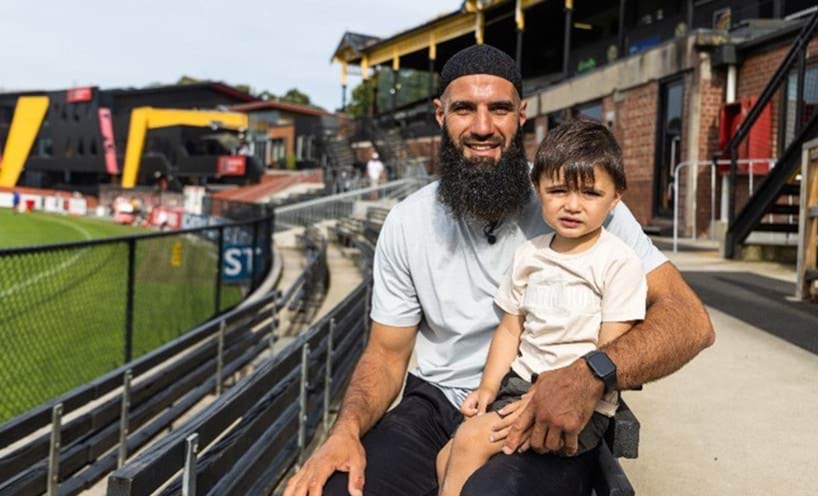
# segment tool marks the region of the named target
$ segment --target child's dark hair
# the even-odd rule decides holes
[[[549,131],[545,138],[539,146],[531,174],[531,178],[535,186],[539,185],[540,178],[547,177],[557,180],[560,170],[563,170],[565,184],[570,190],[577,191],[584,185],[595,183],[594,167],[598,165],[604,169],[612,178],[617,192],[623,192],[627,186],[621,149],[612,133],[602,124],[592,121],[580,119],[574,119]]]

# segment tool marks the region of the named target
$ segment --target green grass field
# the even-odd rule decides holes
[[[148,231],[143,228],[119,225],[112,222],[99,219],[78,218],[40,212],[20,213],[15,214],[11,209],[0,209],[0,249],[5,248],[66,242],[136,234]]]
[[[128,252],[128,243],[118,242],[85,247],[0,256],[0,393],[0,423],[58,395],[90,381],[124,363]],[[135,358],[181,335],[213,314],[217,257],[215,246],[211,241],[189,235],[140,240],[136,244],[133,325],[133,354]],[[130,235],[146,231],[98,220],[66,217],[39,213],[21,214],[0,210],[0,247],[55,243],[103,237]],[[240,301],[241,291],[237,287],[223,286],[221,309],[228,308]]]

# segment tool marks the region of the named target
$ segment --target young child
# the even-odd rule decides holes
[[[499,416],[507,414],[502,408],[524,397],[538,373],[565,367],[625,333],[645,315],[647,287],[641,260],[625,243],[604,229],[603,223],[619,201],[626,184],[621,150],[609,130],[603,125],[588,121],[574,120],[550,132],[539,147],[531,176],[542,205],[543,218],[554,232],[527,241],[516,251],[510,273],[500,287],[494,302],[505,312],[491,343],[480,386],[465,399],[461,411],[467,418],[437,457],[437,470],[441,496],[459,495],[468,477],[500,451],[509,428],[499,432],[491,431]],[[618,392],[610,391],[598,403],[594,414],[579,436],[578,454],[590,450],[598,444],[618,406]],[[522,404],[511,414],[516,416],[523,410]]]

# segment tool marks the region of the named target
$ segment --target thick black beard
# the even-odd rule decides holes
[[[509,146],[502,154],[499,160],[487,157],[468,159],[464,157],[463,150],[454,144],[444,123],[439,156],[441,166],[439,186],[437,192],[438,198],[450,210],[454,217],[465,220],[471,218],[488,222],[500,221],[509,214],[518,214],[527,203],[532,189],[529,176],[529,167],[523,148],[521,128],[518,128]]]

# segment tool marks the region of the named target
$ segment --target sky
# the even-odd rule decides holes
[[[346,30],[382,37],[389,36],[459,8],[462,0],[219,0],[141,0],[137,1],[85,0],[35,0],[31,2],[10,0],[0,2],[0,91],[63,89],[76,86],[98,86],[102,88],[142,87],[154,83],[173,84],[183,75],[235,84],[249,84],[254,92],[265,90],[281,95],[294,86],[308,94],[314,103],[330,110],[341,106],[340,67],[329,60]],[[348,96],[361,79],[350,76]]]

